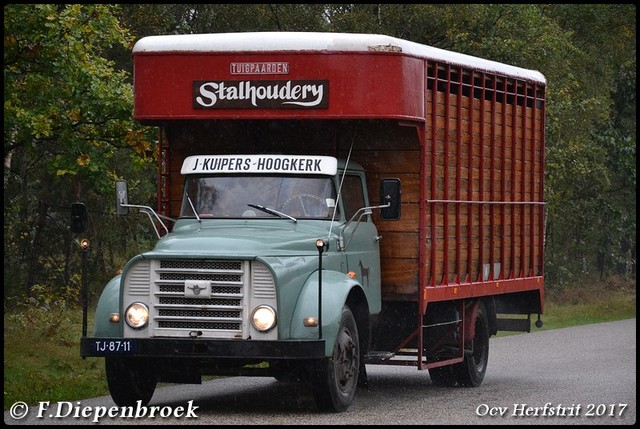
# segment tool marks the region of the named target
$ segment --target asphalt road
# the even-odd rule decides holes
[[[240,377],[212,380],[199,385],[174,385],[158,388],[151,402],[146,408],[137,410],[139,417],[108,417],[109,412],[116,414],[120,412],[109,396],[76,401],[47,403],[43,401],[26,409],[21,403],[5,413],[5,423],[10,425],[91,424],[121,424],[308,425],[424,425],[428,424],[489,425],[631,425],[636,423],[636,319],[531,333],[491,339],[488,369],[483,384],[477,388],[440,388],[432,385],[427,371],[419,371],[414,367],[368,365],[369,389],[359,389],[353,406],[346,413],[330,414],[318,412],[309,389],[306,385],[277,382],[273,379]]]

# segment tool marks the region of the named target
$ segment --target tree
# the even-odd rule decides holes
[[[635,67],[636,33],[635,5],[541,5],[543,13],[553,19],[568,37],[567,41],[573,47],[567,63],[550,78],[550,101],[547,168],[547,192],[549,200],[549,238],[547,246],[551,270],[547,271],[555,283],[564,283],[578,275],[601,274],[635,274],[636,234],[636,182],[635,163],[636,134]]]
[[[4,107],[5,275],[5,293],[15,293],[19,286],[30,295],[35,284],[66,285],[71,277],[69,269],[72,246],[68,225],[70,204],[78,200],[86,200],[92,212],[101,213],[105,211],[104,203],[113,199],[113,179],[123,173],[122,168],[128,165],[145,166],[152,158],[153,145],[131,119],[132,93],[129,72],[115,68],[107,53],[114,49],[130,49],[132,38],[116,19],[117,6],[103,5],[12,4],[4,7],[4,75],[5,103]],[[90,234],[96,235],[97,225],[91,224]]]

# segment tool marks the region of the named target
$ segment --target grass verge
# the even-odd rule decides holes
[[[8,410],[16,401],[23,401],[30,405],[43,401],[70,401],[108,394],[103,359],[82,359],[79,354],[79,345],[82,329],[82,311],[78,309],[53,310],[32,309],[28,311],[5,313],[4,318],[4,409]]]
[[[8,410],[16,401],[23,401],[30,405],[36,404],[40,401],[72,401],[99,396],[108,395],[103,358],[82,359],[79,355],[79,339],[81,335],[82,314],[80,309],[37,309],[31,308],[27,311],[13,311],[4,313],[4,409]],[[635,280],[625,282],[613,281],[589,285],[584,285],[547,292],[542,330],[554,329],[571,326],[627,319],[636,317],[636,297]],[[89,333],[93,323],[89,315]],[[534,333],[538,328],[531,328]]]
[[[636,285],[635,280],[622,281],[618,279],[611,279],[607,281],[563,288],[558,290],[554,290],[546,292],[544,313],[542,317],[544,324],[542,330],[549,329],[554,329],[572,326],[636,318]]]

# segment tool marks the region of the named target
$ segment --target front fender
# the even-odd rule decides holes
[[[109,337],[113,338],[121,336],[122,328],[121,330],[122,318],[119,323],[114,323],[109,321],[111,313],[120,313],[120,291],[121,275],[117,275],[108,282],[103,291],[98,302],[95,315],[94,337]]]
[[[334,342],[338,331],[343,308],[350,292],[353,288],[361,288],[360,284],[343,273],[335,271],[323,271],[322,278],[322,337],[325,341],[325,356],[332,356]],[[306,281],[298,298],[291,322],[290,330],[292,339],[318,339],[319,331],[318,327],[305,327],[303,322],[306,317],[318,317],[318,274],[316,270]]]

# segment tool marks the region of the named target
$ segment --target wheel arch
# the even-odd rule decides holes
[[[368,351],[371,340],[371,326],[370,313],[367,299],[365,294],[361,287],[353,287],[347,297],[346,304],[351,310],[354,316],[358,330],[361,347],[360,348],[361,354],[364,356]]]
[[[122,334],[122,321],[114,323],[109,320],[112,313],[120,313],[120,288],[122,275],[120,274],[110,280],[105,287],[102,292],[96,307],[94,327],[94,337],[120,337]]]
[[[464,336],[465,340],[473,340],[475,337],[475,321],[477,316],[479,304],[482,303],[484,307],[488,322],[489,334],[491,336],[497,334],[497,318],[496,309],[493,297],[484,297],[486,298],[475,299],[467,301],[464,306]]]
[[[322,338],[326,340],[326,355],[330,357],[339,326],[343,307],[349,305],[357,324],[358,330],[367,329],[363,332],[369,332],[368,316],[369,312],[367,300],[360,284],[343,273],[329,270],[323,271],[322,278]],[[318,329],[305,327],[303,321],[305,317],[317,315],[318,305],[318,273],[314,272],[306,281],[297,300],[290,326],[291,338],[302,339],[318,338]]]
[[[487,314],[489,330],[489,335],[492,336],[497,333],[497,315],[496,306],[495,302],[494,297],[490,296],[479,299],[483,302]]]

